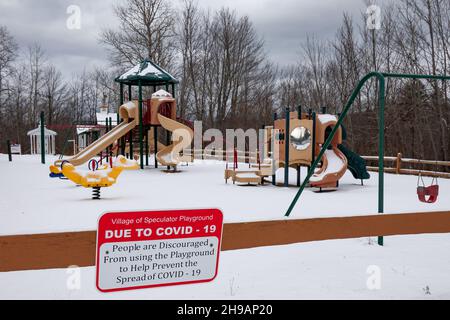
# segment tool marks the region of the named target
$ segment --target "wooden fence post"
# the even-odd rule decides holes
[[[11,144],[10,140],[7,140],[7,148],[8,158],[9,162],[12,162],[12,157]]]
[[[401,174],[402,158],[402,153],[398,153],[397,155],[396,164],[396,174]]]

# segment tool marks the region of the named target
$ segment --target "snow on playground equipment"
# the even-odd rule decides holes
[[[128,86],[128,94],[129,100],[132,95],[132,90],[133,86],[138,87],[138,117],[137,121],[138,125],[137,141],[133,139],[134,134],[130,131],[129,144],[128,146],[130,158],[133,158],[134,152],[134,142],[138,143],[139,149],[140,167],[144,170],[144,155],[145,157],[145,165],[148,165],[150,147],[153,149],[155,154],[158,154],[160,145],[158,137],[158,128],[162,127],[157,114],[178,122],[176,114],[175,85],[180,82],[166,71],[148,59],[147,59],[114,80],[120,84],[120,101],[124,102],[124,86]],[[150,100],[143,101],[143,87],[153,87],[153,94]],[[126,142],[123,138],[121,144],[121,154],[125,155]],[[166,145],[170,145],[170,132],[166,133]],[[165,159],[155,157],[155,168],[158,168],[158,161]],[[164,86],[165,90],[156,90],[159,86]],[[173,158],[178,159],[174,147]],[[169,90],[169,86],[171,86],[172,93],[166,92]],[[153,138],[151,143],[149,138]]]
[[[92,160],[88,163],[92,171],[84,172],[78,169],[72,164],[66,161],[62,165],[62,171],[63,175],[76,184],[84,187],[85,188],[93,188],[93,199],[100,200],[100,192],[101,188],[110,187],[116,183],[119,176],[124,170],[136,170],[140,168],[135,160],[129,160],[122,156],[119,156],[116,160],[113,167],[108,167],[98,170],[98,163],[96,160]]]
[[[225,184],[231,178],[234,184],[238,183],[250,185],[262,185],[264,182],[264,178],[262,169],[262,166],[260,162],[259,151],[257,151],[257,165],[249,166],[255,168],[255,170],[238,170],[238,156],[236,148],[233,151],[233,158],[232,169],[230,169],[230,164],[228,160],[228,152],[227,154],[225,176]]]

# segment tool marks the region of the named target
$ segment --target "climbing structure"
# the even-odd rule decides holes
[[[275,116],[274,125],[266,128],[268,139],[265,143],[266,149],[271,149],[272,161],[278,168],[285,167],[285,186],[288,186],[289,173],[287,169],[292,168],[296,169],[298,173],[298,178],[297,185],[300,185],[300,168],[303,166],[310,167],[317,157],[322,147],[332,131],[336,126],[338,121],[338,117],[330,114],[322,114],[294,112],[287,110],[284,118],[279,119]],[[322,189],[325,188],[335,188],[339,186],[339,182],[348,168],[355,178],[360,180],[369,179],[370,176],[366,169],[365,161],[360,156],[353,152],[342,144],[346,135],[344,127],[339,127],[323,157],[322,158],[321,165],[310,179],[310,186]]]

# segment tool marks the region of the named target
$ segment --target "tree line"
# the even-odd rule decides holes
[[[110,70],[98,69],[86,71],[69,80],[64,78],[46,57],[44,50],[35,43],[19,54],[18,46],[6,27],[0,27],[0,123],[3,141],[7,138],[26,144],[26,131],[37,126],[39,112],[45,110],[48,124],[72,124],[95,120],[95,113],[105,94],[111,107],[118,107],[118,90],[114,78],[148,56],[180,80],[177,92],[179,116],[191,120],[202,120],[205,128],[256,128],[272,123],[275,112],[281,115],[285,108],[320,111],[325,107],[329,113],[340,114],[360,78],[372,71],[439,75],[449,74],[450,52],[450,2],[446,0],[408,0],[392,1],[382,7],[380,28],[368,28],[366,11],[356,18],[343,11],[342,22],[333,39],[323,40],[311,34],[304,43],[298,43],[301,49],[296,62],[290,65],[270,60],[264,40],[258,33],[248,16],[242,16],[232,9],[224,8],[214,11],[203,9],[193,0],[184,0],[181,7],[175,7],[169,0],[127,0],[114,7],[115,16],[120,22],[120,29],[104,29],[99,36],[100,44],[109,52]],[[393,156],[400,152],[406,157],[429,159],[449,160],[450,113],[448,83],[444,81],[388,79],[387,84],[385,118],[386,153]],[[378,84],[372,80],[359,94],[346,120],[347,144],[361,154],[374,155],[378,153]],[[65,136],[60,134],[57,148],[61,151]]]

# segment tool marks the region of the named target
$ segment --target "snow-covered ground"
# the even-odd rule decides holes
[[[95,289],[94,268],[81,268],[81,290],[69,290],[66,284],[70,274],[65,270],[50,270],[0,273],[0,299],[27,298],[41,298],[94,299],[98,298],[145,299],[299,299],[303,298],[336,299],[450,299],[450,234],[386,237],[386,246],[369,245],[369,239],[339,240],[226,252],[221,253],[219,277],[212,283],[188,286],[180,286],[111,294],[101,294]],[[99,216],[106,211],[217,207],[223,210],[226,222],[284,219],[284,213],[298,188],[265,187],[240,187],[224,183],[224,164],[211,161],[199,161],[182,169],[181,173],[167,174],[155,169],[124,172],[114,187],[102,189],[102,201],[91,201],[90,190],[75,186],[69,181],[48,178],[48,166],[40,165],[40,158],[35,156],[16,156],[11,164],[5,155],[0,155],[0,193],[0,235],[58,232],[96,229]],[[372,177],[363,187],[347,172],[338,191],[331,193],[316,193],[308,189],[302,196],[291,218],[346,216],[377,214],[377,174],[372,173]],[[390,175],[385,176],[386,188],[385,212],[392,213],[450,210],[450,180],[440,179],[441,196],[438,202],[432,205],[419,203],[415,193],[417,177]],[[367,283],[369,266],[376,266],[380,272],[381,290],[368,290]],[[291,183],[295,183],[295,172],[291,171]],[[284,174],[279,171],[280,180]]]
[[[423,235],[417,236],[386,237],[386,246],[369,245],[368,239],[339,240],[226,252],[221,253],[219,275],[214,282],[203,284],[160,288],[105,294],[98,292],[95,286],[95,268],[82,268],[80,273],[66,270],[52,270],[0,273],[0,299],[153,299],[252,299],[256,300],[263,299],[450,299],[450,235]],[[379,290],[370,290],[366,282],[372,284],[379,271]],[[74,274],[80,274],[81,286],[76,290]]]
[[[218,208],[223,211],[226,222],[273,220],[284,219],[284,215],[298,188],[286,188],[269,185],[257,187],[236,186],[231,183],[225,184],[224,177],[225,164],[214,161],[197,161],[187,167],[180,167],[182,173],[168,174],[158,169],[150,168],[143,171],[125,171],[118,179],[117,184],[110,188],[102,188],[102,201],[91,201],[91,190],[75,186],[72,182],[48,177],[48,166],[52,159],[47,159],[47,165],[40,164],[40,156],[15,156],[13,163],[8,163],[6,155],[0,155],[1,196],[0,201],[0,235],[13,234],[58,232],[96,229],[99,216],[106,211],[194,208]],[[362,186],[348,171],[342,180],[338,191],[329,193],[317,193],[310,189],[305,190],[291,217],[297,219],[317,217],[351,216],[377,213],[377,188],[378,175],[371,172],[372,178]],[[416,195],[417,178],[413,176],[400,176],[385,174],[385,213],[396,213],[437,211],[450,209],[450,197],[446,196],[450,187],[450,180],[440,179],[441,197],[436,204],[424,204],[419,202]],[[296,184],[296,172],[292,170],[290,184]],[[283,168],[278,173],[278,178],[283,180]],[[307,176],[305,169],[301,177]],[[241,168],[245,169],[246,165],[242,163]]]

